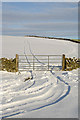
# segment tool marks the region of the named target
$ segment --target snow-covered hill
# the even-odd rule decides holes
[[[32,51],[35,55],[48,55],[49,53],[49,55],[53,54],[51,55],[56,54],[56,55],[58,54],[62,55],[64,53],[66,56],[71,57],[78,57],[78,45],[79,44],[68,41],[61,40],[49,39],[43,38],[27,37],[23,37],[7,36],[3,36],[2,39],[2,56],[5,57],[3,56],[7,57],[12,58],[10,57],[15,57],[15,54],[24,54],[24,45],[26,50],[26,52],[25,50],[26,54],[31,54],[29,50],[29,48],[28,41],[29,41]]]
[[[6,118],[6,117],[23,118],[50,118],[78,118],[78,68],[77,70],[69,71],[32,71],[33,79],[28,79],[30,80],[25,81],[26,78],[31,77],[31,72],[21,72],[20,74],[16,73],[12,73],[4,71],[0,71],[0,77],[3,81],[0,81],[0,87],[2,91],[0,92],[0,96],[2,96],[2,103],[0,103],[0,105],[2,109],[0,109],[0,119],[1,117]],[[25,50],[26,54],[32,54],[30,53],[29,44],[30,44],[31,49],[34,54],[66,54],[66,56],[71,57],[75,56],[76,58],[78,55],[78,45],[77,43],[73,43],[68,41],[54,40],[39,38],[19,37],[3,36],[3,48],[2,52],[3,52],[2,56],[5,57],[10,57],[8,58],[14,57],[16,53],[20,54],[24,54],[24,47],[26,48]]]

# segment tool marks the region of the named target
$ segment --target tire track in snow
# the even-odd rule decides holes
[[[56,92],[57,92],[57,94],[55,93],[54,92],[51,96],[50,92],[49,95],[46,97],[43,97],[45,99],[41,99],[37,97],[39,97],[39,95],[34,97],[35,98],[31,97],[33,98],[32,102],[30,99],[29,102],[25,103],[27,102],[20,103],[19,107],[18,105],[17,107],[18,107],[20,108],[16,110],[16,106],[12,106],[14,107],[11,108],[15,110],[11,112],[15,112],[14,111],[17,113],[12,113],[9,115],[5,115],[5,114],[4,112],[4,117],[2,118],[5,118],[16,115],[20,114],[22,113],[18,111],[21,109],[24,111],[22,112],[23,114],[25,109],[27,113],[28,112],[35,110],[42,109],[43,108],[57,103],[64,99],[69,93],[71,88],[69,84],[63,80],[60,76],[58,76],[52,72],[52,70],[49,72],[54,76],[55,80],[57,78],[60,82],[64,84],[64,87],[66,84],[68,88],[65,94],[63,94],[64,89],[61,88],[61,91],[59,89],[59,91],[55,91]],[[44,88],[46,87],[43,87],[38,89],[39,92]],[[45,104],[45,100],[48,100],[50,102],[46,104]],[[32,88],[32,87],[35,83],[34,81],[33,85],[32,85],[28,88]],[[46,93],[43,92],[43,95],[45,96]],[[38,59],[37,59],[40,64],[42,64]],[[51,86],[49,90],[48,88],[48,91],[51,90]],[[60,91],[61,92],[59,94],[58,92]],[[42,98],[42,95],[41,93],[41,98]],[[38,104],[37,105],[37,106],[34,105]],[[27,106],[31,105],[30,106],[30,107]],[[35,56],[34,53],[33,55]],[[24,108],[27,107],[29,108]],[[48,81],[49,83],[49,80]],[[53,87],[54,89],[54,86]],[[40,103],[42,104],[39,104]]]
[[[31,49],[29,41],[27,39],[27,44],[28,42],[30,52],[34,58],[38,61],[38,63],[45,65],[45,63],[41,62],[33,53]]]
[[[44,107],[52,105],[57,103],[67,96],[69,94],[71,87],[69,84],[62,79],[61,80],[60,76],[56,76],[57,79],[62,82],[69,87],[68,88],[68,89],[66,93],[54,102],[50,103],[51,104],[44,105],[35,109],[32,109],[31,111],[40,109]],[[33,54],[31,50],[30,43],[28,41],[30,53],[36,58],[34,54]],[[55,74],[52,72],[53,68],[53,67],[52,65],[52,70],[50,71],[52,74],[53,75]],[[41,62],[37,59],[36,59],[39,63],[44,64]]]
[[[18,111],[21,109],[21,110],[26,110],[26,112],[28,112],[33,110],[37,110],[47,106],[52,105],[53,103],[50,102],[49,104],[46,104],[46,105],[39,105],[37,104],[37,108],[36,109],[34,109],[35,107],[33,103],[35,103],[36,104],[38,102],[40,103],[42,101],[43,102],[44,101],[44,103],[43,104],[45,104],[45,100],[48,99],[52,98],[54,96],[54,94],[51,95],[50,97],[50,92],[49,95],[47,96],[47,98],[45,99],[45,97],[43,97],[44,99],[41,99],[40,98],[37,101],[36,96],[35,99],[33,100],[33,102],[28,102],[28,103],[23,102],[21,103],[21,101],[20,101],[20,105],[19,106],[17,106],[18,107],[18,110],[16,109],[16,104],[12,107],[12,113],[11,114],[9,113],[9,115],[5,115],[8,114],[8,113],[4,113],[4,115],[3,118],[10,117],[10,116],[14,116],[15,115],[21,114],[21,112]],[[27,108],[25,108],[28,107],[28,105],[30,104],[30,106],[32,106],[32,107],[30,107],[30,109]],[[62,93],[60,93],[60,95],[58,95],[57,97],[60,97]],[[54,104],[59,101],[55,101]],[[44,96],[46,95],[43,92]],[[16,111],[16,113],[15,114],[13,112],[15,112]],[[48,87],[46,86],[46,88]],[[38,106],[40,106],[39,108]],[[15,109],[13,110],[13,108]],[[31,108],[33,108],[33,109],[31,109]],[[54,88],[54,85],[53,88]],[[40,91],[40,88],[39,91]],[[51,87],[50,88],[51,89]],[[48,90],[49,91],[49,89]],[[42,97],[42,95],[41,96]],[[10,105],[10,106],[12,106]],[[9,106],[8,107],[9,108]],[[54,91],[54,90],[53,90]],[[39,96],[38,97],[39,97]],[[30,101],[30,100],[29,100]],[[19,102],[18,102],[19,103]],[[31,105],[32,104],[32,105]],[[27,110],[26,109],[27,109]],[[23,113],[24,113],[24,112]]]
[[[16,109],[16,106],[17,104],[15,103],[15,105],[12,108],[10,103],[10,108],[8,104],[5,109],[9,108],[8,109],[12,109],[12,113],[10,114],[10,115],[7,115],[7,117],[11,116],[11,114],[14,115],[13,113],[13,108],[14,108],[14,111]],[[24,109],[25,109],[25,104],[29,104],[24,102],[22,104],[20,100],[20,105],[18,107],[20,106],[20,109],[21,109],[21,106],[23,106],[24,105]],[[41,90],[46,88],[47,90],[46,91],[50,90],[48,89],[48,86],[45,86],[44,88],[38,90],[40,92]],[[43,101],[43,100],[37,100],[38,102]],[[45,75],[42,72],[43,76],[42,77]],[[43,95],[45,95],[43,91]],[[33,102],[35,102],[36,99]],[[29,102],[31,104],[32,102]],[[4,116],[4,119],[6,115]],[[50,83],[48,83],[49,85]],[[39,97],[39,95],[37,97]],[[3,111],[5,112],[4,110]],[[26,110],[29,111],[29,110]],[[18,111],[15,111],[18,112]],[[50,88],[51,89],[51,87]],[[15,114],[15,115],[17,115]],[[48,82],[49,82],[49,81]],[[41,95],[42,96],[42,95]],[[35,97],[36,98],[36,97]],[[45,100],[45,99],[44,100]],[[30,101],[30,100],[29,101]],[[19,102],[18,102],[19,103]],[[26,106],[27,107],[27,106]],[[4,108],[4,107],[3,107]],[[5,113],[4,113],[5,114]],[[7,113],[6,113],[7,114]]]
[[[41,109],[48,106],[55,104],[59,102],[65,98],[70,92],[71,86],[66,82],[59,77],[61,76],[57,76],[58,81],[59,80],[68,86],[68,88],[67,92],[55,101],[50,103],[36,108],[29,111],[31,111]]]
[[[69,94],[71,87],[69,84],[62,79],[61,80],[60,76],[56,76],[56,78],[68,86],[68,89],[66,93],[64,93],[66,94],[61,97],[56,101],[52,103],[42,107],[41,108],[51,105],[56,103],[60,101]],[[28,41],[29,47],[29,49],[32,55],[35,56],[34,54],[33,54],[31,50],[30,43]],[[52,71],[54,66],[52,66],[52,70],[50,71],[52,74],[53,76],[54,74]],[[38,62],[42,64],[38,59],[37,60]],[[40,109],[40,108],[36,108],[39,109]],[[37,109],[32,109],[35,110]],[[35,58],[36,58],[37,57],[35,57]],[[50,67],[51,67],[51,66],[50,65]]]
[[[29,88],[32,87],[31,85]],[[41,90],[40,88],[39,91]],[[47,87],[47,86],[46,85],[46,87]],[[42,89],[43,89],[43,88],[42,87]],[[9,109],[9,106],[8,107]]]

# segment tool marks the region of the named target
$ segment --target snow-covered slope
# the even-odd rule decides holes
[[[28,81],[24,82],[25,78],[29,77],[30,75],[31,74],[27,72],[23,72],[20,74],[16,73],[0,72],[0,76],[1,74],[3,75],[2,82],[0,85],[1,88],[2,86],[2,92],[0,93],[2,97],[2,115],[4,118],[7,117],[25,117],[23,118],[32,117],[49,117],[53,118],[62,117],[78,117],[78,75],[77,70],[74,70],[70,72],[55,71],[54,70],[52,74],[49,72],[39,72],[33,71],[33,78],[35,79],[30,80],[26,80]]]
[[[15,54],[24,54],[24,45],[26,50],[26,52],[25,50],[26,54],[30,54],[28,42],[30,43],[30,47],[31,47],[33,53],[37,55],[41,55],[44,54],[42,55],[60,54],[60,55],[64,54],[69,57],[77,57],[78,55],[78,45],[79,44],[68,41],[61,40],[49,39],[42,38],[28,37],[23,37],[7,36],[3,36],[2,39],[2,56],[8,57],[12,58],[10,57],[15,57]]]
[[[0,77],[3,81],[0,81],[0,87],[2,91],[0,92],[0,96],[2,96],[2,103],[0,103],[0,105],[2,109],[0,109],[0,119],[1,117],[6,118],[6,117],[23,118],[42,118],[40,117],[49,118],[77,118],[78,116],[78,68],[77,70],[69,71],[32,71],[33,79],[28,79],[30,80],[25,81],[25,79],[31,77],[31,70],[30,72],[26,72],[16,73],[11,73],[4,71],[0,71]],[[31,47],[32,52],[35,54],[62,54],[66,54],[66,56],[71,57],[76,56],[77,58],[78,50],[78,45],[77,43],[73,43],[68,41],[54,40],[39,38],[19,37],[3,36],[3,57],[14,57],[16,53],[20,54],[24,54],[24,46],[26,49],[26,54],[31,54],[30,51],[29,47]]]

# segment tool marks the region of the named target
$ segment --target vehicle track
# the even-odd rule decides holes
[[[26,84],[30,81],[33,81],[32,84],[27,87],[24,84],[23,89],[19,88],[15,89],[15,88],[14,86],[13,92],[14,94],[14,91],[17,96],[15,96],[15,98],[17,97],[18,100],[16,101],[12,98],[10,102],[5,104],[3,104],[3,118],[5,118],[13,116],[20,114],[24,114],[24,112],[29,112],[35,110],[41,109],[43,108],[57,103],[64,99],[68,94],[69,96],[69,94],[71,87],[68,83],[64,81],[61,77],[54,72],[53,71],[53,67],[55,66],[52,66],[52,70],[50,72],[46,72],[46,74],[42,72],[36,73],[32,71],[31,75],[32,75],[34,79],[30,80],[26,82],[23,83]],[[29,44],[29,48],[31,53],[34,57],[40,64],[44,65],[43,63],[38,60],[32,52]],[[20,96],[20,94],[22,94],[25,96]],[[23,97],[23,99],[20,98]],[[44,79],[47,78],[46,80]],[[9,85],[8,88],[9,90]],[[28,61],[29,63],[29,60]],[[58,81],[60,82],[57,82]]]

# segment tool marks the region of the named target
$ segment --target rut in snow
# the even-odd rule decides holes
[[[43,73],[44,72],[39,72],[38,74],[32,71],[33,75],[34,76],[35,76],[33,80],[29,80],[30,84],[26,83],[29,81],[25,82],[26,84],[26,87],[24,83],[21,83],[19,86],[18,84],[19,88],[15,89],[17,87],[15,85],[15,88],[12,86],[12,90],[14,90],[10,92],[14,94],[15,95],[12,95],[13,99],[12,97],[11,103],[9,103],[3,104],[3,118],[8,118],[6,117],[14,116],[20,114],[24,114],[24,112],[29,112],[35,110],[41,109],[43,108],[57,103],[67,96],[69,94],[70,90],[71,89],[69,84],[66,82],[58,75],[54,72],[53,71],[53,67],[55,66],[52,66],[52,70],[48,72],[47,71]],[[33,54],[35,59],[41,64],[43,65],[41,61],[40,63],[40,60],[36,59],[35,55],[32,52],[30,47],[31,54]],[[25,96],[23,99],[21,95],[21,101],[20,99],[19,101],[21,93],[22,94]],[[28,63],[30,64],[30,63],[27,57],[25,56]],[[20,87],[21,85],[24,86],[22,90],[21,88],[23,87]],[[20,78],[16,78],[19,79],[22,77],[20,75]],[[13,91],[16,90],[15,92]],[[18,99],[17,101],[15,100]],[[25,49],[23,50],[25,51]],[[25,52],[23,53],[25,54]],[[10,112],[9,110],[10,108]],[[57,82],[58,81],[60,82]]]

